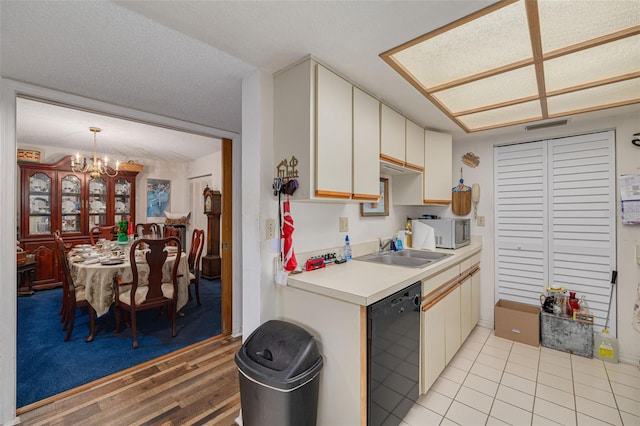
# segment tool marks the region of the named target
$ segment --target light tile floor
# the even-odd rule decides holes
[[[403,421],[402,426],[453,425],[526,425],[539,426],[546,425],[613,425],[640,426],[640,369],[634,365],[609,363],[596,359],[590,359],[542,347],[535,347],[496,337],[491,329],[476,327],[426,395],[421,396]]]

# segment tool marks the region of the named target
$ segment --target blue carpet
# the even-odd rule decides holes
[[[66,331],[62,331],[59,313],[62,296],[62,288],[37,292],[32,297],[19,297],[17,301],[17,407],[21,407],[174,351],[221,333],[221,295],[220,280],[201,280],[200,287],[202,306],[198,309],[195,297],[182,308],[186,316],[177,318],[177,337],[171,338],[171,324],[165,315],[158,319],[158,310],[143,311],[138,317],[138,336],[139,348],[134,350],[132,346],[131,330],[123,322],[120,335],[114,335],[115,319],[113,308],[106,314],[96,320],[95,340],[88,344],[84,340],[88,333],[88,317],[86,309],[77,309],[74,329],[70,341],[64,342]]]

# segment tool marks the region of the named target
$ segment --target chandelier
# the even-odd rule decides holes
[[[106,175],[110,177],[114,177],[118,174],[119,164],[119,160],[116,164],[115,169],[114,169],[108,165],[108,158],[105,156],[103,160],[98,159],[97,154],[97,149],[96,134],[101,131],[101,128],[93,127],[88,128],[93,134],[93,162],[88,162],[86,157],[84,157],[82,162],[80,162],[80,153],[71,158],[71,167],[74,172],[87,173],[94,179],[99,177],[102,175]]]

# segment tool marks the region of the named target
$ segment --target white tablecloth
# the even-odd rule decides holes
[[[112,285],[114,276],[117,272],[124,282],[131,282],[133,278],[130,262],[126,261],[117,265],[103,265],[99,263],[90,264],[70,262],[72,278],[76,287],[84,286],[87,302],[95,309],[97,316],[101,316],[108,312],[111,305],[115,299]],[[178,269],[178,287],[177,310],[181,309],[188,301],[189,272],[186,254],[182,252]],[[137,263],[141,285],[146,285],[148,279],[149,267],[147,263]],[[163,281],[169,282],[170,273],[176,257],[172,256],[168,258],[163,267]]]

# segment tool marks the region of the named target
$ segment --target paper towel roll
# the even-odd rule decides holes
[[[412,247],[418,249],[422,249],[435,250],[435,234],[433,228],[418,220],[412,220]]]

